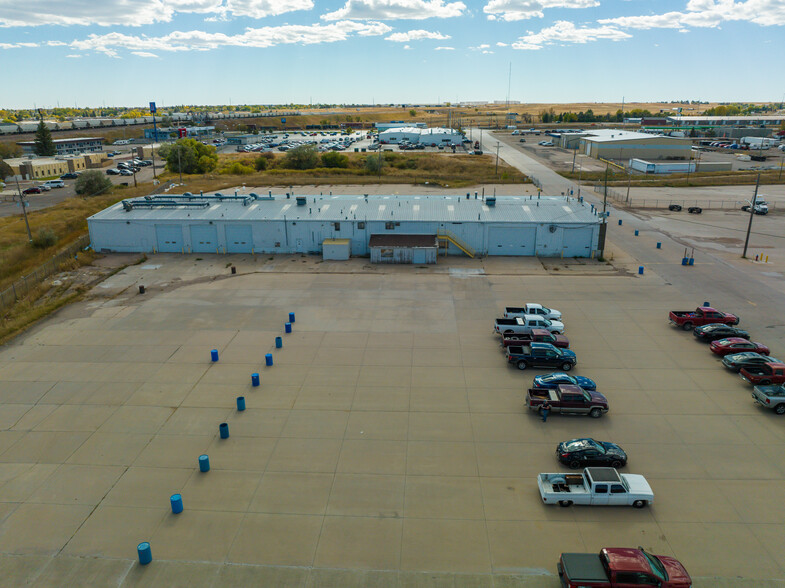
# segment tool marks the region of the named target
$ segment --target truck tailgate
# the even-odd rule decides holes
[[[564,573],[567,578],[573,582],[580,581],[601,583],[602,582],[608,582],[608,577],[601,562],[598,554],[586,553],[563,553],[561,559]]]

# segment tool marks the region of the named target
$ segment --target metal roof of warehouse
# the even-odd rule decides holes
[[[241,201],[210,201],[207,208],[172,207],[138,208],[126,212],[120,202],[90,217],[96,220],[197,221],[224,221],[307,220],[333,222],[345,220],[376,221],[478,222],[529,222],[542,223],[551,222],[583,224],[600,222],[588,204],[561,197],[498,196],[494,207],[479,199],[468,199],[464,196],[368,196],[318,196],[309,195],[305,206],[298,206],[294,197],[288,199],[284,196],[254,200],[244,207]],[[161,200],[176,198],[176,194],[161,195]]]

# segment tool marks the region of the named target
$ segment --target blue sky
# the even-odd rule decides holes
[[[511,68],[510,99],[526,102],[595,102],[679,100],[780,101],[785,95],[783,51],[785,40],[785,0],[262,0],[0,0],[0,61],[3,65],[3,91],[0,95],[0,107],[142,105],[154,100],[160,104],[329,103],[403,103],[506,99]]]

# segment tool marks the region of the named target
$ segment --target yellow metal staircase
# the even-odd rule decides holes
[[[463,242],[455,235],[449,231],[444,229],[437,230],[437,238],[441,241],[449,242],[453,244],[471,258],[475,257],[476,253],[469,245]]]

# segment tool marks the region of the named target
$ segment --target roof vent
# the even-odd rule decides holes
[[[297,196],[296,198],[296,202],[297,206],[302,206],[306,205],[306,197],[304,196]]]
[[[486,202],[487,206],[492,207],[490,206],[495,206],[496,202],[496,196],[487,196],[486,198]]]

